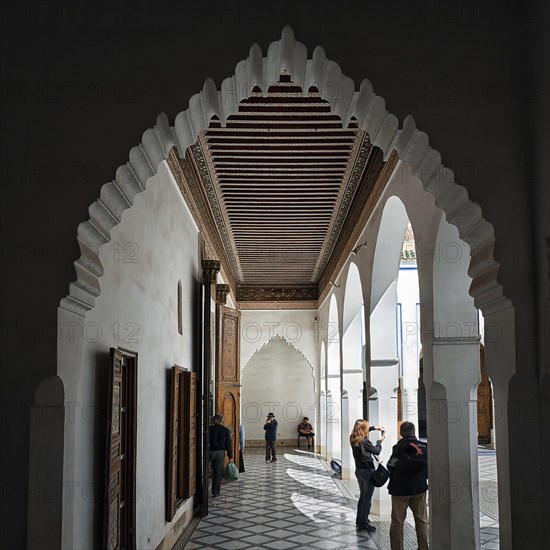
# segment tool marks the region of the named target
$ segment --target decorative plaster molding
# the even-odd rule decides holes
[[[195,222],[200,229],[204,241],[205,249],[202,257],[218,257],[221,262],[221,272],[223,280],[227,281],[234,296],[236,292],[235,283],[232,276],[227,257],[207,200],[204,195],[191,158],[181,159],[175,146],[169,150],[167,161],[178,186]]]
[[[371,359],[370,362],[370,367],[388,367],[397,365],[399,363],[399,359],[397,358],[385,358],[383,359]]]
[[[265,59],[257,43],[251,47],[247,58],[236,65],[235,74],[223,81],[219,91],[211,77],[205,81],[202,91],[191,97],[188,109],[178,114],[172,129],[164,112],[160,114],[154,127],[145,131],[140,144],[130,150],[129,161],[117,170],[115,180],[102,186],[99,199],[89,207],[90,219],[79,225],[77,238],[82,256],[75,262],[76,280],[70,284],[69,293],[60,303],[60,307],[82,316],[95,305],[95,299],[101,293],[100,278],[104,272],[99,249],[110,241],[111,230],[120,223],[122,212],[132,206],[136,194],[144,190],[148,179],[156,174],[159,164],[166,159],[171,148],[175,145],[183,159],[187,148],[195,143],[200,132],[216,117],[223,126],[230,115],[237,113],[239,102],[250,95],[256,86],[264,94],[285,70],[306,93],[312,85],[319,90],[322,98],[328,100],[334,113],[339,115],[347,126],[353,116],[359,127],[367,133],[372,145],[381,148],[386,161],[394,148],[400,157],[422,181],[425,189],[434,195],[436,205],[445,211],[447,220],[458,228],[460,238],[469,244],[471,251],[469,274],[473,278],[470,290],[476,305],[486,314],[512,307],[511,301],[504,297],[502,286],[496,280],[501,265],[494,259],[495,240],[493,227],[483,218],[481,208],[470,200],[466,189],[455,182],[453,172],[441,164],[440,154],[430,147],[427,134],[418,130],[412,116],[407,116],[400,131],[397,118],[386,110],[384,99],[376,95],[370,82],[364,79],[356,93],[353,79],[343,75],[338,64],[328,59],[322,47],[316,47],[310,60],[307,56],[307,48],[295,39],[292,29],[288,26],[283,29],[281,39],[270,44]]]
[[[434,346],[437,345],[474,345],[479,346],[481,342],[481,335],[469,337],[434,337],[432,343]]]
[[[312,364],[302,351],[295,346],[282,336],[277,334],[274,335],[260,346],[254,350],[246,364],[243,367],[243,373],[247,366],[255,355],[269,344],[274,342],[278,340],[282,341],[288,346],[301,355],[307,363],[311,369],[311,374],[314,381],[315,381],[314,373],[315,369]]]
[[[322,303],[331,290],[330,281],[337,279],[375,207],[399,159],[397,152],[393,150],[386,162],[383,162],[381,150],[377,148],[372,148],[371,157],[366,167],[364,176],[370,178],[360,186],[360,191],[349,214],[349,223],[346,223],[345,230],[340,236],[335,249],[336,253],[332,256],[319,283],[319,303]]]

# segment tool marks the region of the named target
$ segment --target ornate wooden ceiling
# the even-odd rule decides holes
[[[223,277],[229,284],[240,308],[315,307],[329,290],[329,281],[337,276],[372,211],[398,158],[393,152],[385,163],[380,149],[371,145],[368,134],[360,129],[353,115],[346,127],[313,85],[305,95],[302,88],[292,82],[290,76],[283,74],[275,85],[270,86],[264,95],[256,86],[250,96],[240,101],[237,113],[229,116],[224,127],[214,114],[207,129],[200,132],[197,142],[187,148],[185,159],[180,158],[175,148],[170,151],[168,161],[185,199],[205,238],[206,255],[221,259]]]
[[[277,84],[270,86],[265,96],[258,87],[253,90],[251,96],[240,103],[238,113],[229,117],[224,128],[215,116],[206,130],[200,133],[198,142],[190,148],[192,162],[202,184],[235,283],[238,302],[316,301],[319,295],[319,283],[334,254],[365,174],[372,148],[367,134],[359,129],[355,118],[344,128],[340,117],[332,113],[330,103],[320,97],[318,90],[313,87],[306,93],[292,82],[290,76],[283,74]],[[378,162],[376,172],[380,171],[382,163]]]

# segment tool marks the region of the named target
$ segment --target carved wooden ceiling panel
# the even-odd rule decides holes
[[[363,176],[372,147],[367,134],[360,129],[354,117],[344,129],[341,117],[332,112],[330,103],[320,97],[318,90],[312,87],[307,94],[286,75],[282,75],[278,83],[270,87],[264,96],[258,87],[254,89],[250,97],[241,101],[238,113],[229,117],[224,128],[216,118],[212,119],[209,128],[202,132],[197,143],[190,148],[196,168],[205,190],[237,287],[237,299],[246,301],[295,300],[315,300],[318,295],[318,283],[333,253]]]

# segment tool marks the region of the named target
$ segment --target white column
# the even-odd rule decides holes
[[[326,413],[325,417],[326,435],[326,460],[330,461],[332,457],[333,449],[333,436],[331,412],[334,406],[333,403],[333,397],[332,390],[327,391],[326,404]]]
[[[348,369],[343,372],[345,391],[342,401],[342,479],[354,479],[355,463],[351,451],[349,440],[350,435],[356,420],[363,417],[362,410],[362,393],[363,369]]]
[[[397,404],[398,358],[381,359],[371,360],[371,386],[377,390],[376,395],[377,399],[369,401],[369,425],[383,425],[386,429],[386,439],[382,445],[382,451],[379,459],[386,465],[388,460],[391,455],[392,447],[398,440],[397,427]],[[375,490],[373,497],[371,510],[373,514],[387,515],[391,513],[391,499],[386,486]],[[380,433],[374,430],[371,434],[371,440],[375,443]]]
[[[344,392],[342,395],[342,412],[341,416],[342,422],[341,438],[342,460],[342,479],[347,480],[351,480],[350,476],[352,471],[351,464],[352,459],[351,448],[349,442],[349,435],[353,426],[350,427],[350,401],[348,392]]]
[[[392,446],[397,442],[397,407],[398,365],[396,339],[396,299],[397,279],[391,283],[371,314],[370,319],[370,384],[376,391],[376,400],[369,399],[369,425],[383,425],[386,429],[386,439],[382,446],[381,460],[386,464],[387,460],[391,455]],[[372,513],[389,514],[391,510],[391,498],[387,491],[387,487],[375,490],[372,503]],[[380,432],[372,432],[371,440],[375,441]]]
[[[414,385],[407,380],[403,378],[402,395],[402,417],[403,421],[408,421],[413,423],[418,431],[418,382]]]
[[[466,550],[480,548],[477,440],[477,387],[480,381],[479,349],[479,337],[436,338],[433,341],[432,354],[428,353],[424,360],[431,364],[424,370],[427,393],[427,410],[429,465],[430,514],[431,545],[439,550],[460,548]]]
[[[320,397],[320,413],[319,434],[318,438],[316,434],[316,445],[319,445],[319,451],[322,457],[326,460],[327,444],[327,416],[326,412],[327,408],[327,400],[326,393],[322,390]]]

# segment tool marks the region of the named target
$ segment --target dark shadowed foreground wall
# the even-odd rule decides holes
[[[456,171],[456,179],[482,207],[484,217],[495,227],[501,271],[499,279],[516,308],[519,367],[529,379],[542,381],[548,359],[542,320],[548,317],[548,274],[544,230],[548,231],[548,121],[548,6],[547,2],[315,1],[294,2],[208,1],[198,2],[7,2],[0,7],[1,37],[2,113],[0,255],[2,270],[1,305],[2,475],[0,502],[4,548],[25,548],[28,490],[37,498],[58,498],[28,487],[29,410],[37,383],[56,372],[57,307],[75,276],[72,262],[79,256],[75,237],[78,224],[88,218],[87,207],[97,198],[102,184],[111,180],[117,167],[127,161],[129,149],[139,142],[143,131],[154,124],[158,112],[165,111],[171,123],[209,76],[219,85],[256,41],[264,51],[288,23],[310,54],[318,44],[357,84],[367,77],[401,123],[408,113],[414,116],[418,127],[429,134],[431,145],[440,151],[444,163]]]

